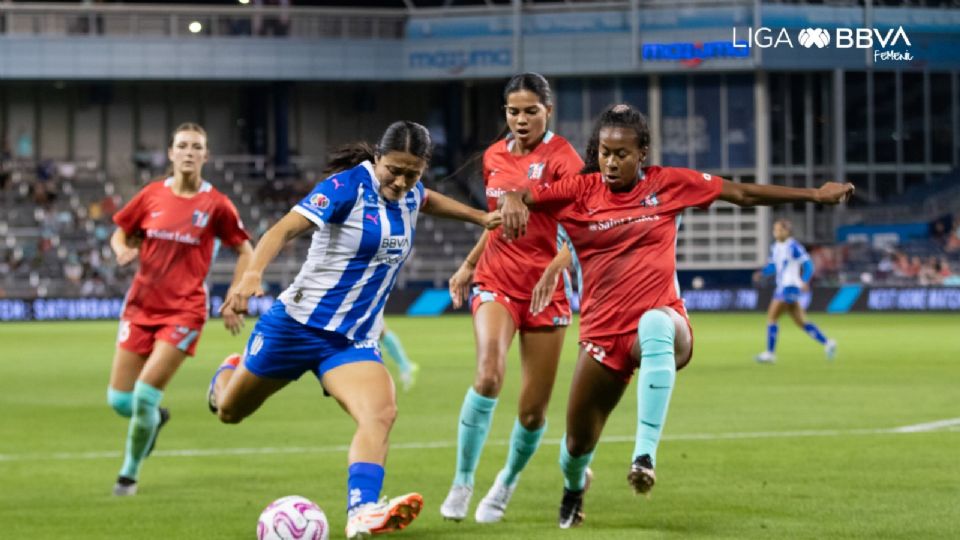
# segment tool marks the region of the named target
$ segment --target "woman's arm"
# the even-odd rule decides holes
[[[315,225],[302,215],[296,212],[290,212],[265,233],[250,256],[248,262],[240,275],[240,279],[232,287],[220,311],[232,310],[237,313],[245,313],[247,309],[247,301],[250,296],[262,296],[264,293],[261,285],[262,273],[277,255],[287,242],[311,228]],[[241,268],[238,260],[237,271]]]
[[[421,210],[430,215],[474,223],[488,229],[493,229],[500,225],[500,217],[499,212],[487,212],[468,206],[434,191],[428,189],[426,199]]]
[[[467,256],[460,267],[450,279],[448,283],[453,309],[459,309],[465,299],[469,296],[474,270],[486,246],[489,232],[485,230],[474,247]]]
[[[132,247],[128,246],[129,238],[122,228],[118,227],[110,238],[110,245],[116,257],[117,262],[119,266],[123,266],[133,261],[139,255],[139,247]]]
[[[724,180],[721,189],[719,199],[741,206],[746,207],[761,205],[767,206],[795,202],[811,202],[823,204],[838,204],[846,201],[854,194],[855,186],[851,183],[826,182],[819,188],[795,188],[772,185],[746,184]],[[505,214],[505,224],[507,218]]]
[[[238,254],[238,256],[231,284],[226,296],[229,298],[230,294],[239,284],[244,272],[252,257],[253,253],[253,247],[249,241],[245,241],[233,248]],[[234,311],[231,307],[226,309],[221,308],[221,313],[224,320],[225,327],[230,331],[231,335],[235,335],[239,334],[243,326],[243,315]]]

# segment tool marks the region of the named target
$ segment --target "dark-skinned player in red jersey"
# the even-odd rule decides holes
[[[649,154],[650,134],[645,117],[627,104],[608,107],[596,122],[585,156],[587,162],[581,174],[540,188],[506,193],[501,200],[505,234],[522,236],[528,217],[528,206],[557,218],[570,236],[583,268],[583,287],[579,355],[572,382],[567,411],[567,433],[561,444],[561,467],[564,477],[564,490],[558,521],[562,529],[582,523],[586,472],[606,420],[619,401],[638,365],[638,427],[627,480],[637,493],[648,493],[655,481],[656,454],[677,371],[692,359],[693,333],[676,280],[676,235],[682,211],[691,207],[706,208],[718,199],[742,206],[771,205],[795,202],[842,203],[854,192],[854,185],[829,182],[815,189],[737,183],[689,169],[641,165]]]
[[[113,492],[119,496],[135,495],[142,462],[152,449],[159,429],[169,418],[169,410],[159,407],[165,388],[187,356],[193,355],[209,309],[205,280],[216,252],[216,244],[220,241],[239,253],[236,269],[243,270],[253,251],[237,210],[228,198],[201,177],[202,168],[208,157],[207,136],[202,126],[186,122],[175,130],[167,153],[173,167],[171,176],[145,186],[114,218],[117,228],[110,241],[119,265],[126,265],[139,257],[140,265],[124,303],[108,390],[108,402],[117,413],[130,420],[123,464]],[[229,310],[223,313],[225,326],[236,336],[242,324],[241,316]],[[235,270],[233,283],[240,277]]]
[[[518,484],[520,473],[538,448],[546,428],[546,411],[552,392],[567,325],[571,318],[571,309],[559,276],[571,262],[571,253],[565,245],[559,249],[557,220],[546,214],[531,216],[526,237],[508,242],[499,231],[486,231],[448,284],[455,308],[472,289],[471,305],[476,339],[477,368],[474,380],[463,401],[459,422],[456,473],[448,495],[440,510],[445,519],[460,520],[466,518],[473,490],[474,476],[505,376],[507,354],[516,333],[520,335],[521,387],[517,415],[504,468],[477,507],[474,518],[479,522],[490,523],[500,521]],[[584,164],[567,140],[549,131],[546,126],[553,111],[553,96],[547,80],[534,72],[515,75],[504,88],[504,114],[509,134],[492,145],[483,154],[484,181],[489,205],[495,209],[500,195],[506,191],[546,185],[576,173]],[[530,310],[531,303],[544,299],[544,307],[536,314]]]

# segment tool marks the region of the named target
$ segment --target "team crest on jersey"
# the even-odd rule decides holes
[[[528,171],[528,180],[540,180],[542,177],[543,171],[545,167],[544,161],[539,163],[533,163],[529,166]]]
[[[703,173],[702,175],[704,180],[706,181],[710,181],[712,178],[712,176],[711,175],[707,173]]]
[[[207,226],[210,217],[208,213],[197,210],[194,210],[193,215],[192,222],[194,226],[202,228]]]
[[[646,207],[654,207],[659,206],[659,202],[657,198],[657,193],[652,193],[644,198],[641,202],[639,206]]]
[[[309,203],[313,206],[322,210],[323,210],[329,207],[330,202],[329,198],[321,193],[314,193],[309,199]]]

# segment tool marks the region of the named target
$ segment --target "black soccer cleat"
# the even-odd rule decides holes
[[[585,490],[574,491],[564,488],[563,496],[559,511],[559,527],[562,529],[567,529],[581,525],[584,519],[583,504],[583,498]]]
[[[628,483],[632,486],[636,494],[648,494],[655,484],[656,478],[651,458],[649,454],[644,454],[635,458],[627,477]]]
[[[169,420],[171,415],[168,408],[163,407],[159,407],[160,421],[157,427],[156,432],[154,436],[150,446],[147,451],[144,457],[150,456],[153,451],[155,447],[158,436],[161,429]]]

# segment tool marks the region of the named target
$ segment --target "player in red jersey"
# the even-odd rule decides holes
[[[676,233],[682,211],[690,207],[706,208],[718,199],[742,206],[769,205],[793,202],[842,203],[854,192],[853,184],[826,183],[817,190],[737,183],[694,170],[665,167],[640,167],[648,153],[650,135],[644,115],[627,105],[617,105],[606,110],[597,121],[586,154],[587,162],[581,174],[535,190],[508,193],[501,199],[505,233],[522,234],[529,204],[557,218],[570,235],[583,268],[583,295],[579,357],[573,378],[567,412],[567,432],[561,448],[561,467],[565,479],[559,519],[561,529],[581,524],[587,469],[607,418],[620,399],[638,365],[638,428],[628,481],[638,493],[646,493],[653,487],[656,453],[677,371],[691,361],[693,334],[676,281]]]
[[[201,170],[208,157],[206,133],[200,125],[185,122],[175,130],[168,152],[173,171],[170,177],[147,185],[113,218],[118,227],[110,241],[119,265],[125,265],[139,257],[140,265],[126,298],[120,324],[108,391],[108,403],[122,416],[130,418],[124,462],[114,489],[114,495],[135,495],[142,460],[151,452],[158,431],[169,417],[168,410],[158,407],[165,388],[187,356],[193,355],[208,312],[208,297],[204,281],[209,271],[219,240],[239,253],[236,269],[243,269],[252,254],[252,246],[235,207],[228,198],[202,179]],[[242,323],[241,316],[229,310],[223,314],[225,326],[236,336]],[[241,277],[235,271],[234,284]]]
[[[473,284],[472,307],[477,348],[477,369],[473,385],[467,391],[460,414],[456,476],[440,511],[446,519],[461,520],[466,517],[474,483],[474,474],[489,428],[505,374],[506,357],[515,334],[520,331],[521,383],[518,417],[513,428],[506,465],[475,511],[477,522],[499,522],[516,487],[520,473],[535,452],[545,431],[545,415],[553,387],[565,332],[572,314],[559,276],[571,262],[571,253],[565,246],[558,251],[558,226],[555,217],[540,213],[531,217],[526,237],[508,242],[498,233],[485,232],[449,283],[454,307],[459,307]],[[575,174],[582,166],[582,161],[568,141],[546,129],[553,105],[551,89],[543,77],[532,72],[514,76],[504,88],[505,114],[509,135],[490,146],[483,155],[483,172],[489,207],[494,208],[503,192],[535,186],[548,186],[563,177]],[[530,312],[531,303],[542,301],[546,305],[539,313]]]

